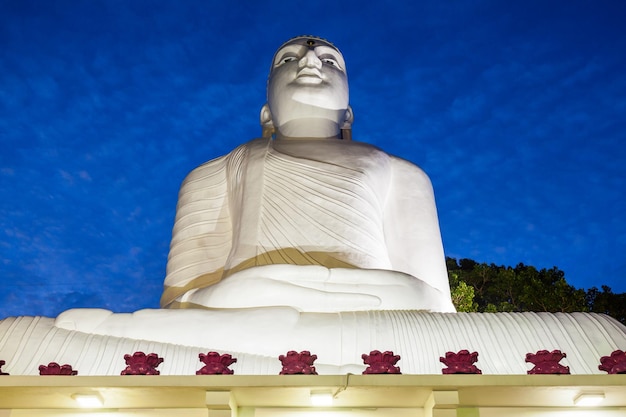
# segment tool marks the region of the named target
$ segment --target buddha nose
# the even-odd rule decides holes
[[[299,67],[307,67],[321,69],[322,65],[321,61],[316,54],[314,50],[311,49],[307,51],[307,53],[300,59],[299,63]]]

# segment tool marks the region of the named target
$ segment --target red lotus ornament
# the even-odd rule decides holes
[[[121,372],[121,375],[160,375],[160,372],[156,368],[165,360],[154,353],[151,353],[147,355],[143,352],[136,352],[132,355],[126,354],[124,357],[125,361],[128,366]]]
[[[546,350],[540,350],[534,354],[530,353],[526,354],[525,362],[534,364],[534,366],[531,370],[527,371],[527,374],[570,374],[570,370],[569,367],[559,364],[560,360],[566,357],[566,354],[561,352],[560,350],[554,350],[550,352]]]
[[[67,364],[62,365],[62,366],[55,362],[52,362],[47,365],[39,365],[39,375],[56,375],[73,376],[78,374],[77,370],[73,370],[71,365]]]
[[[196,375],[216,375],[220,374],[225,375],[234,373],[235,372],[227,367],[238,361],[229,354],[225,354],[221,355],[216,352],[208,352],[207,354],[201,353],[199,355],[199,360],[206,365],[196,372]]]
[[[362,374],[401,374],[400,368],[394,365],[400,360],[400,355],[396,355],[391,351],[386,351],[383,353],[377,350],[373,350],[369,355],[363,353],[362,357],[364,364],[369,365]]]
[[[474,364],[478,359],[478,353],[476,352],[471,353],[467,350],[462,350],[456,353],[452,352],[446,352],[445,357],[440,357],[440,362],[444,363],[448,368],[441,369],[443,374],[482,374],[481,370],[477,368]]]
[[[282,369],[279,375],[305,374],[317,375],[316,368],[312,365],[317,358],[317,355],[313,355],[308,351],[303,351],[299,353],[295,351],[290,351],[285,355],[280,355],[279,358],[282,364]]]
[[[3,360],[0,360],[0,376],[5,375],[9,375],[9,373],[7,373],[3,372],[1,368],[3,368],[1,367],[7,363]]]
[[[603,371],[605,371],[609,374],[626,374],[626,352],[621,350],[614,350],[610,356],[604,356],[600,359],[601,363],[598,368]]]

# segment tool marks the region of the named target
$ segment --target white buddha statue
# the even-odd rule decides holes
[[[35,317],[10,317],[0,321],[0,359],[6,362],[3,371],[16,375],[37,375],[39,364],[70,364],[82,375],[119,375],[124,366],[123,356],[139,350],[163,356],[162,375],[194,375],[199,366],[198,353],[214,350],[239,358],[233,368],[237,374],[279,374],[278,356],[290,350],[307,350],[318,356],[315,366],[321,374],[361,373],[365,368],[361,355],[374,350],[391,350],[402,357],[402,373],[441,374],[439,358],[448,351],[479,351],[482,373],[525,374],[527,369],[523,359],[528,352],[559,349],[568,354],[566,363],[574,373],[599,373],[597,360],[626,344],[626,328],[610,317],[592,314],[509,313],[487,314],[453,313],[432,188],[427,176],[416,166],[369,145],[349,140],[352,111],[348,103],[346,67],[341,53],[330,43],[315,37],[296,37],[280,47],[273,60],[268,83],[268,100],[261,113],[264,135],[192,171],[181,187],[162,300],[163,308],[120,313],[99,309],[72,309],[55,318]]]
[[[374,146],[349,140],[352,111],[349,105],[346,66],[342,55],[336,47],[324,40],[312,37],[297,37],[282,45],[274,56],[268,80],[267,102],[260,111],[264,137],[242,145],[229,154],[206,163],[190,173],[181,187],[162,300],[162,308],[244,308],[270,306],[289,306],[305,312],[414,309],[445,312],[453,312],[432,186],[422,170],[407,161],[387,154]]]

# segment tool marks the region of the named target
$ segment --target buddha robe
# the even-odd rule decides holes
[[[228,154],[208,162],[192,171],[184,181],[180,191],[161,305],[165,307],[190,307],[182,299],[186,293],[217,284],[237,272],[266,265],[317,265],[330,268],[395,271],[412,276],[439,291],[449,300],[450,294],[432,187],[428,178],[422,170],[407,161],[389,155],[373,146],[358,142],[335,140],[276,140],[258,139],[240,146]],[[297,283],[298,277],[294,275],[290,280]]]

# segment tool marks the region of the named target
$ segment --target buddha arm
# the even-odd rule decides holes
[[[433,287],[449,295],[449,285],[433,190],[430,180],[422,170],[409,162],[399,158],[391,157],[391,178],[389,192],[384,211],[384,231],[390,259],[394,270],[407,273],[422,280]]]
[[[229,158],[225,156],[208,162],[192,171],[185,179],[180,190],[168,260],[164,291],[161,301],[161,307],[169,306],[175,299],[189,290],[206,286],[221,279],[223,268],[231,248],[232,240],[232,230],[229,209],[228,186],[226,168]]]

